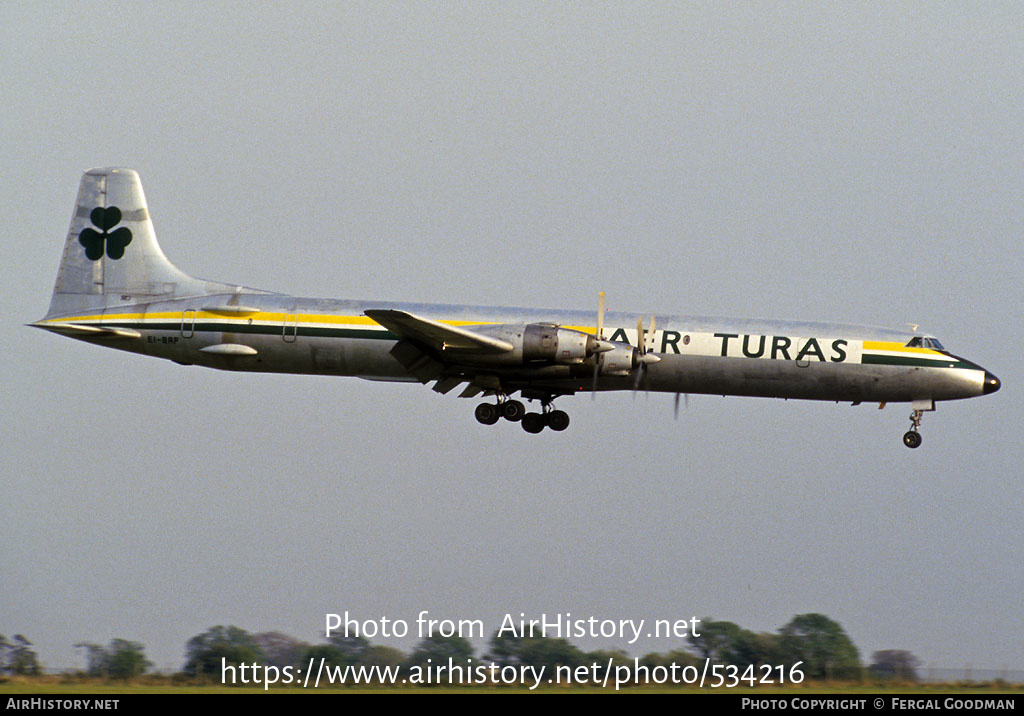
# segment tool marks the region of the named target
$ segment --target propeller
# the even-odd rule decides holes
[[[679,400],[681,393],[677,392],[674,399],[674,418],[678,420],[679,408]],[[684,394],[685,405],[688,409],[689,399],[689,393]]]
[[[649,329],[645,334],[642,319],[638,317],[637,322],[637,352],[636,356],[637,366],[634,388],[634,395],[639,386],[642,378],[645,382],[645,391],[647,383],[647,371],[648,365],[661,361],[660,357],[653,353],[655,341],[655,333],[656,325],[654,316],[652,314]]]
[[[605,292],[601,291],[599,294],[599,302],[596,329],[596,337],[599,346],[604,347],[603,336],[605,305]],[[595,361],[591,393],[592,401],[596,399],[597,384],[601,358],[600,354],[595,354]],[[597,351],[599,353],[605,351]]]
[[[637,346],[632,349],[632,358],[636,373],[634,389],[634,395],[639,386],[641,379],[646,377],[648,365],[658,362],[662,359],[654,353],[656,323],[652,314],[649,330],[645,333],[641,317],[637,321]],[[595,400],[602,360],[601,353],[616,350],[617,343],[604,340],[605,294],[602,290],[599,294],[599,302],[596,328],[592,351],[594,358],[594,369],[591,394],[592,400]]]

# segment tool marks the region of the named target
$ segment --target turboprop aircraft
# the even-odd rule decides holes
[[[922,412],[934,410],[936,401],[970,398],[998,391],[1001,381],[979,365],[948,352],[936,338],[911,331],[841,324],[652,315],[646,325],[633,314],[605,312],[602,293],[597,314],[577,311],[302,298],[190,277],[171,264],[159,248],[138,174],[129,168],[90,169],[83,175],[48,313],[43,319],[29,325],[91,343],[195,365],[238,371],[321,374],[429,384],[442,395],[462,386],[459,396],[492,398],[477,405],[475,415],[480,424],[493,425],[501,419],[520,423],[528,433],[566,430],[570,417],[552,405],[556,398],[581,392],[641,389],[675,394],[676,410],[680,394],[710,394],[876,403],[910,402],[912,426],[902,439],[909,448],[919,447]],[[516,395],[541,407],[531,413]]]

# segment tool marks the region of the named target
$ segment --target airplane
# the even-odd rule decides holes
[[[605,311],[601,292],[597,314],[578,311],[304,298],[191,277],[174,266],[159,248],[138,173],[125,167],[86,170],[82,178],[47,316],[28,325],[90,343],[193,365],[236,371],[354,376],[371,380],[432,384],[433,390],[444,395],[461,386],[460,398],[492,398],[477,405],[474,415],[479,423],[518,422],[526,432],[563,431],[569,426],[569,414],[554,408],[554,399],[578,393],[624,390],[674,393],[677,416],[680,395],[705,394],[848,402],[911,403],[910,429],[902,438],[908,448],[919,448],[921,417],[939,401],[971,398],[999,391],[1000,379],[981,366],[946,350],[936,338],[916,331],[831,323],[652,315],[646,327],[636,315]],[[540,403],[538,409],[529,413],[522,400]]]

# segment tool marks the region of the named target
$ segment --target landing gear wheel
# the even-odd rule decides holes
[[[550,428],[555,431],[564,431],[568,426],[570,422],[568,414],[560,410],[555,410],[547,414],[547,423]]]
[[[921,445],[922,439],[919,433],[914,431],[908,431],[903,437],[903,442],[908,448],[915,449]]]
[[[526,432],[535,434],[541,432],[544,428],[546,423],[545,416],[539,413],[528,413],[523,416],[521,423],[523,428]]]
[[[502,416],[507,420],[514,422],[520,422],[526,413],[526,408],[522,402],[515,400],[508,400],[500,406]]]
[[[480,403],[475,410],[475,416],[478,421],[485,425],[493,425],[498,421],[500,416],[498,406],[490,403]]]

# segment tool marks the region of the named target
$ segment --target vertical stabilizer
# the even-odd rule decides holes
[[[52,317],[127,303],[136,303],[232,290],[236,287],[192,278],[169,262],[158,245],[139,177],[134,170],[122,168],[102,168],[87,171],[82,178],[48,314]]]

